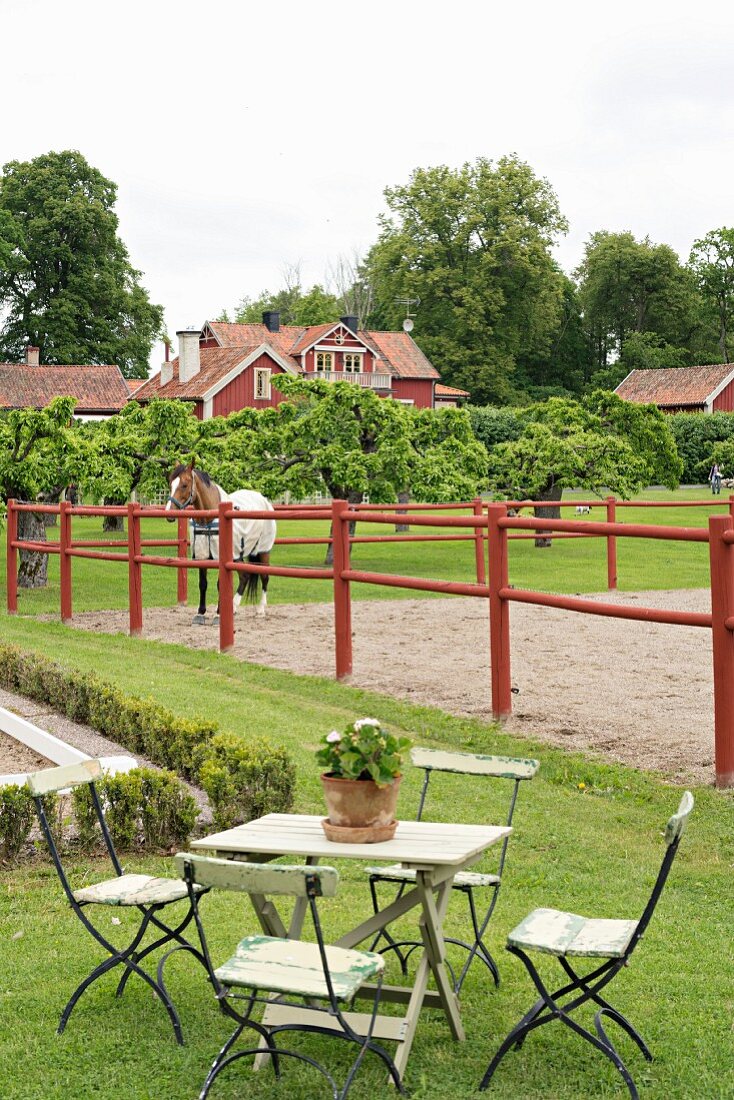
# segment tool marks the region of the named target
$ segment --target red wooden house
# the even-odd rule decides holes
[[[332,323],[306,327],[280,325],[278,311],[264,312],[261,325],[208,321],[201,330],[178,331],[179,355],[136,391],[133,399],[144,402],[156,397],[193,401],[199,419],[228,414],[246,407],[277,406],[283,398],[271,384],[273,375],[285,373],[328,381],[347,381],[373,390],[377,394],[420,407],[434,407],[438,373],[407,332],[378,332],[358,330],[356,317],[346,316]]]
[[[74,417],[83,420],[100,420],[120,412],[129,399],[131,389],[117,365],[46,365],[39,362],[39,348],[28,345],[23,363],[0,363],[0,409],[44,408],[54,397],[71,396],[76,399]]]
[[[634,403],[657,405],[663,412],[699,412],[706,413],[734,411],[734,364],[719,364],[677,368],[663,368],[631,371],[615,390],[619,397]]]

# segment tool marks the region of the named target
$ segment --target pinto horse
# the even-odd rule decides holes
[[[167,512],[190,508],[201,510],[215,510],[223,500],[232,502],[234,508],[244,511],[273,511],[273,505],[257,491],[241,490],[229,495],[204,472],[191,465],[177,465],[169,477],[170,493],[166,507]],[[233,520],[233,559],[267,565],[270,561],[270,553],[276,538],[276,521],[244,518]],[[219,560],[218,520],[193,522],[192,559],[197,560]],[[240,572],[237,592],[234,597],[235,613],[245,593],[247,603],[255,603],[259,587],[262,590],[256,613],[262,617],[266,613],[269,575]],[[208,570],[199,568],[199,608],[193,619],[194,624],[201,625],[205,623]],[[214,623],[218,623],[219,605]]]

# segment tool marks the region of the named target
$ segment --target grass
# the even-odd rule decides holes
[[[503,891],[488,937],[504,977],[499,992],[475,965],[461,997],[468,1042],[454,1044],[439,1013],[424,1012],[406,1076],[414,1098],[435,1100],[472,1095],[498,1042],[533,1000],[533,989],[518,962],[501,950],[508,930],[533,906],[548,905],[602,916],[638,916],[647,898],[663,852],[662,826],[679,801],[680,791],[658,777],[508,736],[495,727],[322,680],[242,664],[228,657],[122,637],[77,633],[59,625],[2,617],[2,637],[84,669],[91,667],[129,692],[151,694],[180,714],[216,715],[222,726],[242,736],[263,732],[288,746],[298,765],[297,811],[321,812],[322,803],[313,751],[322,732],[367,712],[425,745],[538,756],[543,761],[538,778],[522,790]],[[195,1097],[214,1053],[229,1032],[199,969],[184,957],[173,962],[170,984],[185,1026],[187,1047],[176,1047],[164,1011],[141,984],[132,981],[121,1001],[114,1001],[114,978],[104,979],[81,1000],[63,1037],[55,1036],[58,1015],[72,989],[100,955],[64,901],[53,868],[41,859],[3,874],[0,891],[0,1095],[18,1100],[59,1100],[74,1096],[129,1100]],[[696,808],[656,916],[630,967],[612,985],[609,997],[640,1029],[656,1056],[649,1066],[624,1037],[619,1046],[644,1097],[654,1100],[731,1097],[731,877],[734,860],[734,805],[730,797],[704,788],[695,791]],[[504,1100],[627,1096],[623,1083],[605,1059],[557,1024],[531,1035],[521,1052],[508,1054],[489,1094]],[[287,1064],[279,1089],[269,1073],[255,1074],[242,1062],[221,1078],[211,1096],[314,1100],[323,1089],[310,1070]],[[430,816],[459,822],[500,816],[481,782],[447,776],[432,804]],[[241,897],[216,895],[206,899],[206,918],[215,960],[221,960],[242,934],[253,930],[253,919]],[[359,864],[342,864],[342,890],[322,911],[330,935],[336,936],[368,910],[368,891]],[[366,1062],[350,1095],[356,1100],[392,1095],[378,1066]],[[417,798],[417,777],[407,774],[398,812],[412,816]],[[170,860],[152,858],[127,861],[129,869],[170,874]],[[315,1039],[315,1049],[335,1065],[346,1056],[338,1045]],[[467,934],[460,897],[450,908],[451,929]],[[95,874],[100,868],[83,863],[79,873]]]
[[[550,549],[537,549],[531,540],[513,540],[510,547],[510,580],[515,586],[566,593],[603,591],[606,587],[606,556],[604,539],[558,539]],[[707,586],[709,582],[708,547],[704,544],[618,538],[617,543],[619,589],[628,591]],[[474,548],[471,542],[364,544],[353,547],[352,560],[355,568],[465,582],[475,580]],[[666,502],[667,507],[651,509],[619,509],[618,518],[624,522],[706,527],[708,512],[720,513],[728,507],[727,497],[707,498],[702,488],[685,488],[674,493],[650,490],[640,498]],[[127,564],[76,558],[73,563],[73,594],[75,611],[127,608],[128,604]],[[298,603],[328,601],[333,597],[330,581],[275,577],[270,584],[270,603]],[[58,613],[60,604],[57,556],[49,556],[49,583],[45,589],[19,592],[20,614]],[[143,606],[170,606],[176,602],[176,571],[151,567],[143,570]],[[323,564],[324,546],[282,546],[275,549],[274,564],[317,568]],[[415,597],[415,592],[379,586],[353,584],[353,599],[391,599]],[[280,536],[322,537],[328,534],[326,524],[313,521],[279,523]],[[90,539],[102,538],[101,519],[74,519],[74,537]],[[144,525],[145,538],[172,538],[176,528],[164,521],[152,520]],[[189,604],[195,604],[198,598],[198,575],[193,571],[189,577]],[[5,598],[5,555],[0,555],[0,597]],[[391,528],[362,526],[357,533],[388,533]],[[708,506],[697,509],[679,506],[689,500],[705,500]],[[604,509],[595,509],[590,518],[605,519]],[[215,576],[210,577],[210,603],[214,600]],[[57,528],[48,528],[49,539],[58,537]],[[440,529],[420,528],[420,534]]]
[[[488,937],[504,978],[499,992],[475,965],[461,995],[467,1043],[453,1044],[441,1014],[425,1011],[408,1066],[407,1083],[415,1100],[442,1100],[472,1095],[497,1044],[533,1000],[533,990],[521,965],[502,950],[506,934],[533,906],[546,905],[605,916],[639,916],[663,854],[662,829],[681,793],[662,778],[506,735],[495,727],[322,680],[249,665],[212,653],[115,636],[93,635],[0,612],[1,637],[110,679],[130,693],[153,696],[179,714],[215,715],[222,726],[238,735],[265,734],[289,747],[298,765],[297,811],[320,812],[323,807],[313,750],[324,731],[368,712],[427,746],[539,756],[541,774],[521,794],[503,892]],[[103,1100],[180,1099],[196,1096],[213,1055],[229,1033],[199,970],[184,958],[173,961],[170,985],[185,1026],[187,1047],[176,1047],[164,1011],[141,984],[132,981],[118,1003],[111,976],[84,995],[63,1037],[54,1035],[59,1013],[72,989],[100,955],[64,901],[54,870],[42,855],[34,863],[3,872],[0,889],[0,1096],[20,1100],[97,1096]],[[619,1045],[643,1096],[652,1100],[730,1097],[733,995],[731,987],[731,876],[734,863],[733,797],[703,788],[694,791],[697,806],[654,920],[630,967],[612,985],[611,1000],[636,1023],[656,1056],[649,1066],[623,1036]],[[623,1082],[605,1059],[557,1024],[532,1035],[520,1052],[507,1055],[488,1094],[503,1100],[627,1096]],[[512,584],[561,592],[601,591],[607,583],[604,544],[598,540],[562,540],[546,551],[520,541],[509,548]],[[707,546],[619,539],[618,546],[620,589],[707,586]],[[365,568],[457,580],[473,580],[474,560],[471,543],[405,544],[355,547],[354,563]],[[323,1088],[308,1069],[286,1064],[280,1089],[269,1073],[253,1074],[242,1062],[219,1080],[211,1096],[313,1100]],[[127,607],[126,566],[78,560],[74,562],[76,611]],[[456,821],[500,818],[481,782],[445,776],[428,816]],[[215,894],[205,909],[215,960],[223,959],[240,936],[255,928],[242,898]],[[327,928],[335,938],[368,910],[368,891],[359,864],[343,862],[341,893],[322,908]],[[645,494],[670,503],[665,509],[620,510],[619,518],[633,522],[705,527],[707,510],[679,507],[686,500],[707,498],[704,490]],[[330,582],[273,579],[271,602],[330,600]],[[51,557],[47,590],[19,593],[22,614],[59,613],[58,561]],[[177,593],[174,571],[144,570],[145,605],[173,605]],[[393,1095],[380,1068],[366,1063],[350,1095],[355,1100]],[[277,551],[279,563],[320,565],[323,547],[283,547]],[[353,598],[401,598],[415,593],[355,584]],[[417,800],[417,778],[406,775],[398,812],[412,816]],[[171,874],[170,859],[128,859],[127,869]],[[468,935],[460,897],[450,906],[451,931]],[[335,1065],[346,1057],[340,1047],[316,1039],[314,1049]],[[77,537],[99,537],[101,521],[80,521]],[[316,534],[318,525],[283,524],[281,534]],[[151,523],[150,536],[171,536],[171,526]],[[87,861],[76,868],[82,876],[103,873]],[[709,510],[718,512],[729,502],[716,499]],[[4,555],[0,555],[0,586],[4,589]]]

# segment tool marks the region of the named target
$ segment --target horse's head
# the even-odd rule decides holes
[[[178,465],[169,476],[170,492],[168,500],[165,507],[167,512],[176,513],[181,510],[194,505],[198,494],[197,475],[192,462],[190,465]],[[174,513],[166,517],[171,523],[174,519]]]

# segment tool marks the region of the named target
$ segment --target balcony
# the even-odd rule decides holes
[[[304,373],[303,377],[308,380],[319,380],[329,382],[347,381],[368,388],[382,390],[391,390],[392,378],[391,374],[360,372],[324,371],[316,372],[312,371]]]

